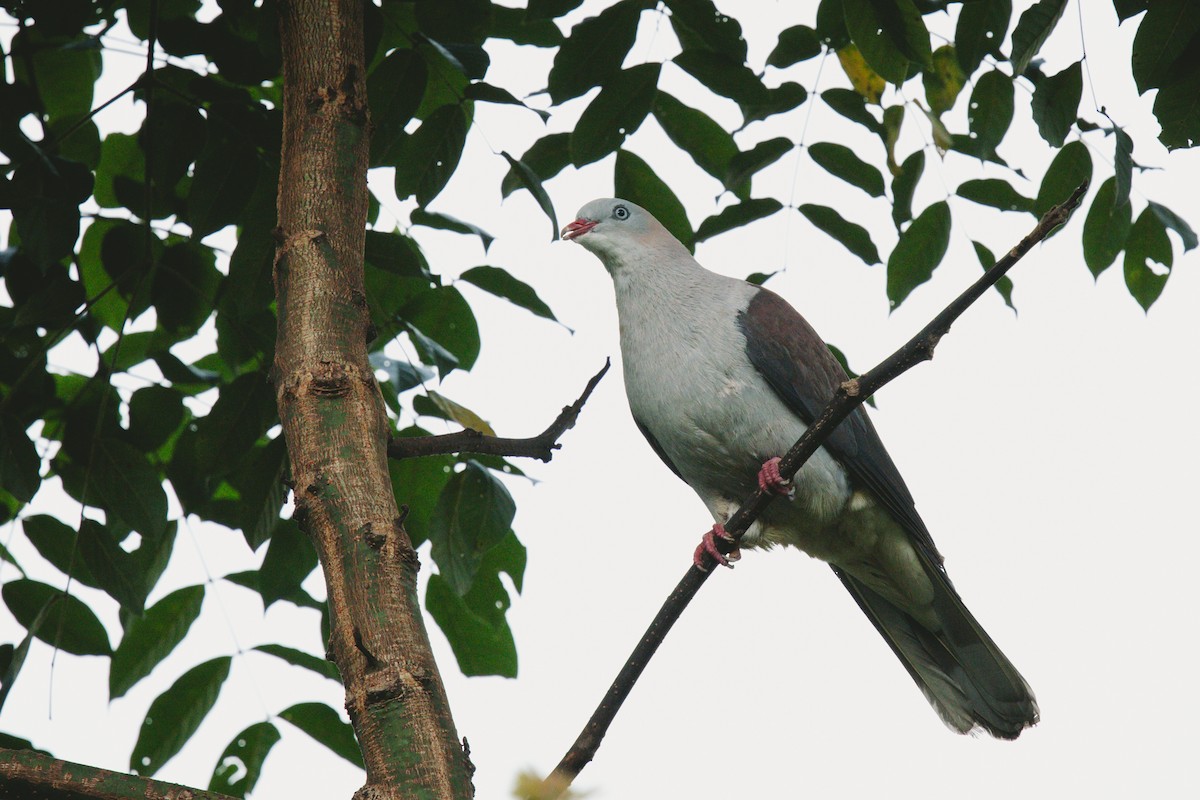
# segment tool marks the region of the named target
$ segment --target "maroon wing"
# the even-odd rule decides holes
[[[738,323],[746,339],[746,352],[751,362],[785,404],[807,424],[811,424],[848,376],[818,334],[794,308],[778,295],[762,288],[752,299],[746,310],[739,315]],[[823,446],[848,470],[854,485],[870,490],[924,550],[934,564],[940,565],[942,561],[926,527],[916,510],[912,496],[863,408],[859,407],[837,427]]]

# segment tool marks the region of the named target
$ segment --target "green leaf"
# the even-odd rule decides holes
[[[395,191],[400,200],[414,195],[421,206],[428,205],[443,189],[457,168],[466,139],[467,120],[461,107],[455,104],[442,106],[429,115],[417,130],[395,145]]]
[[[147,609],[143,616],[130,619],[122,639],[112,656],[109,669],[109,698],[114,700],[122,696],[155,668],[184,638],[201,611],[205,590],[203,584],[179,589],[169,594]]]
[[[325,704],[314,702],[297,703],[281,712],[279,716],[296,727],[333,752],[355,766],[363,767],[362,755],[350,724],[342,720],[334,709]]]
[[[1012,301],[1012,296],[1013,287],[1011,279],[1005,274],[992,286],[1001,296],[1008,307],[1016,311]],[[972,241],[976,254],[985,272],[996,264],[996,260],[993,254],[987,247],[976,241]]]
[[[410,509],[404,525],[416,547],[428,539],[433,513],[444,487],[453,474],[454,459],[449,456],[432,456],[399,460],[389,459],[389,469],[393,490],[398,503]],[[397,433],[397,437],[420,435],[429,435],[428,431],[414,426]]]
[[[1120,127],[1114,127],[1113,132],[1115,144],[1114,165],[1115,190],[1112,202],[1116,206],[1128,204],[1132,181],[1132,153],[1134,145],[1132,139]]]
[[[479,266],[467,270],[461,275],[462,279],[492,294],[505,299],[544,318],[557,321],[552,311],[540,298],[531,286],[516,278],[503,269],[491,266]]]
[[[1162,129],[1159,135],[1160,142],[1170,150],[1193,146],[1200,141],[1200,69],[1193,68],[1189,73],[1159,90],[1154,102],[1153,111]]]
[[[571,161],[577,168],[598,160],[619,149],[625,139],[637,130],[651,110],[662,65],[656,63],[639,65],[620,72],[607,81],[579,118],[570,139]]]
[[[1012,121],[1014,112],[1013,83],[1011,78],[998,70],[993,70],[981,76],[976,82],[970,101],[968,111],[968,123],[970,132],[976,144],[985,152],[993,152],[1003,139]]]
[[[465,99],[504,105],[513,105],[526,109],[535,113],[545,121],[549,119],[549,112],[531,107],[520,100],[507,90],[484,82],[476,82],[467,86],[464,90]]]
[[[297,649],[278,644],[265,644],[256,646],[253,650],[271,655],[288,663],[311,671],[326,678],[340,682],[340,674],[336,666],[330,661],[324,658],[312,655]]]
[[[944,45],[932,53],[932,69],[923,72],[923,82],[926,98],[930,109],[934,114],[939,115],[952,108],[967,78],[960,66],[953,45]]]
[[[850,43],[850,37],[846,29],[845,12],[843,5],[843,0],[821,0],[818,6],[816,15],[815,28],[820,41],[831,50],[838,51]]]
[[[559,228],[552,202],[542,184],[542,180],[536,172],[525,162],[514,158],[506,152],[500,153],[510,164],[510,174],[515,174],[517,182],[531,193],[552,224],[552,241],[559,239]],[[562,144],[566,144],[565,138]]]
[[[0,709],[2,709],[13,686],[23,666],[33,639],[33,635],[27,633],[18,645],[6,644],[0,645]],[[11,749],[10,745],[0,741],[0,747]],[[35,625],[40,626],[41,621],[35,621]]]
[[[1082,236],[1083,255],[1089,270],[1097,277],[1114,262],[1119,253],[1124,249],[1132,223],[1132,212],[1129,202],[1118,205],[1114,203],[1116,194],[1115,179],[1111,177],[1102,183],[1095,196],[1085,221]]]
[[[1001,57],[1001,46],[1005,40],[1012,13],[1012,0],[977,0],[973,2],[963,3],[956,26],[954,42],[960,65],[966,75],[973,75],[987,55]]]
[[[771,164],[793,149],[794,145],[791,140],[784,137],[777,137],[756,144],[751,150],[737,153],[730,161],[725,180],[725,186],[738,186],[749,182],[752,176]]]
[[[899,138],[904,118],[904,105],[899,104],[890,106],[884,110],[884,132],[883,139],[887,154],[886,164],[893,178],[900,173],[900,168],[895,159],[895,148]]]
[[[1182,218],[1166,207],[1153,201],[1149,201],[1148,206],[1166,228],[1173,230],[1179,235],[1185,252],[1197,247],[1198,241],[1196,233]]]
[[[417,242],[410,237],[398,232],[382,232],[369,229],[366,233],[365,250],[365,260],[368,265],[396,276],[407,278],[417,278],[427,281],[431,279],[428,264]],[[426,213],[419,209],[412,212],[418,219],[426,219],[419,214]]]
[[[1173,263],[1173,250],[1162,222],[1148,206],[1141,213],[1131,228],[1125,246],[1124,273],[1126,285],[1134,299],[1147,311],[1162,293]],[[1152,261],[1158,263],[1162,267],[1157,271],[1148,264]]]
[[[135,531],[154,537],[163,535],[167,524],[167,498],[162,486],[162,478],[137,449],[116,439],[106,438],[96,440],[88,487],[89,491],[88,502],[98,503],[107,511],[114,514]]]
[[[1051,163],[1044,177],[1034,204],[1034,212],[1039,218],[1052,207],[1065,201],[1079,185],[1091,179],[1093,169],[1091,156],[1086,146],[1081,141],[1072,141],[1062,148]]]
[[[666,0],[666,5],[671,12],[670,20],[683,49],[707,49],[727,56],[743,63],[747,56],[747,45],[737,20],[720,12],[710,0]]]
[[[452,476],[443,489],[430,521],[431,552],[441,574],[455,592],[462,595],[469,590],[485,554],[509,533],[515,512],[515,505],[506,487],[485,468],[474,461],[468,461],[464,470]]]
[[[1143,12],[1149,7],[1151,0],[1113,0],[1113,4],[1118,16],[1118,21],[1122,22],[1131,17]]]
[[[919,12],[910,0],[891,0],[887,2],[872,0],[843,0],[846,28],[867,63],[880,75],[893,84],[900,85],[907,79],[910,60],[928,68],[931,63],[931,49],[928,32]]]
[[[761,79],[742,62],[726,55],[708,50],[685,50],[672,60],[677,65],[714,93],[733,100],[741,105],[760,104],[767,102],[768,92]]]
[[[459,595],[441,575],[431,576],[426,597],[426,608],[446,635],[464,675],[497,675],[516,678],[517,670],[517,651],[505,615],[511,603],[508,593],[498,576],[501,571],[510,576],[517,591],[521,590],[522,578],[526,563],[526,550],[511,532],[486,554],[472,588],[464,595]]]
[[[884,193],[883,177],[879,170],[861,159],[848,147],[839,144],[819,142],[809,146],[809,152],[815,162],[831,174],[861,189],[873,197],[881,197]]]
[[[971,201],[1005,211],[1032,212],[1034,201],[1020,194],[1007,181],[1000,179],[972,179],[961,184],[956,191],[957,195]]]
[[[529,187],[524,176],[516,165],[520,164],[532,174],[536,186],[541,189],[542,182],[555,176],[570,164],[569,132],[549,134],[536,141],[518,161],[506,153],[502,154],[510,162],[510,169],[501,183],[501,195],[506,198],[517,189]],[[548,216],[554,217],[549,211]]]
[[[575,26],[556,54],[548,78],[548,91],[554,104],[558,105],[606,82],[619,71],[634,41],[640,16],[650,5],[646,0],[623,0],[593,17],[586,19]]]
[[[939,201],[926,208],[901,235],[889,258],[887,266],[887,294],[893,308],[898,307],[915,288],[928,280],[944,256],[948,247],[951,227],[951,215],[949,205],[944,201]]]
[[[719,213],[704,220],[696,230],[696,241],[700,242],[712,237],[774,214],[783,207],[779,201],[771,198],[750,199],[724,209]]]
[[[65,575],[69,573],[72,579],[86,586],[98,589],[98,583],[82,559],[78,558],[75,543],[77,533],[75,529],[49,515],[33,515],[20,520],[26,539],[33,545],[40,555]]]
[[[808,96],[807,90],[799,84],[789,81],[778,86],[767,90],[767,98],[765,102],[759,103],[742,103],[741,108],[744,122],[742,129],[752,122],[762,120],[774,115],[792,110],[804,103]]]
[[[780,32],[776,46],[769,55],[766,62],[768,66],[779,68],[785,68],[799,62],[810,59],[820,54],[821,50],[821,43],[817,33],[814,29],[804,25],[797,25],[785,29]]]
[[[229,674],[231,659],[227,656],[212,659],[194,667],[185,673],[151,703],[144,720],[130,758],[130,772],[144,776],[151,776],[180,751],[198,728],[216,701],[222,686]]]
[[[923,172],[925,161],[924,150],[917,150],[908,156],[901,165],[899,174],[895,176],[892,182],[893,207],[892,218],[898,232],[904,223],[912,219],[912,202],[916,187]]]
[[[436,229],[445,230],[467,235],[475,235],[480,239],[486,254],[495,237],[490,234],[482,228],[449,215],[428,211],[422,208],[416,208],[411,214],[410,219],[412,224]]]
[[[823,102],[839,114],[865,127],[874,134],[884,136],[884,129],[882,123],[872,115],[866,106],[866,101],[863,96],[854,90],[842,88],[834,88],[825,91],[821,95]]]
[[[1055,148],[1061,147],[1078,116],[1078,108],[1081,97],[1082,85],[1081,61],[1078,61],[1055,75],[1045,77],[1036,85],[1032,100],[1032,114],[1042,138]]]
[[[41,462],[34,444],[29,438],[16,418],[10,415],[0,416],[0,486],[23,503],[28,503],[41,485],[40,466]]]
[[[1067,4],[1067,0],[1041,0],[1022,13],[1012,34],[1012,51],[1010,57],[1014,77],[1024,73],[1031,60],[1039,51],[1062,16]]]
[[[5,603],[17,622],[43,641],[66,652],[78,655],[109,655],[112,651],[105,629],[91,609],[80,600],[46,584],[28,579],[19,579],[6,582],[0,590]],[[38,626],[33,625],[44,609],[48,609]]]
[[[19,83],[36,87],[44,110],[50,118],[78,117],[87,114],[92,108],[94,85],[101,75],[102,68],[99,39],[68,40],[41,33],[42,24],[31,27],[23,27],[13,38],[9,52],[14,55],[20,53],[22,57],[13,57],[10,62]]]
[[[260,568],[259,589],[266,609],[276,601],[293,596],[300,589],[302,582],[317,568],[317,555],[310,539],[293,519],[279,519],[273,531],[270,543]]]
[[[135,558],[123,550],[111,531],[93,520],[85,519],[80,529],[77,541],[79,554],[102,590],[119,603],[123,610],[132,615],[140,615],[143,611],[146,598],[152,586],[146,585]]]
[[[797,208],[813,225],[832,237],[869,265],[881,263],[878,252],[866,229],[845,219],[835,210],[829,207],[812,204],[803,204]]]
[[[1178,79],[1183,55],[1195,43],[1200,32],[1200,14],[1196,13],[1195,3],[1190,0],[1157,0],[1147,4],[1147,13],[1141,20],[1133,43],[1130,66],[1139,94],[1167,85]]]
[[[727,174],[730,161],[739,152],[732,136],[721,126],[705,113],[684,104],[672,96],[660,90],[656,94],[652,110],[657,121],[674,145],[688,154],[696,164],[708,174],[723,181]],[[725,186],[744,200],[749,197],[749,185]]]
[[[167,246],[159,260],[154,276],[151,293],[159,325],[175,336],[181,338],[193,335],[213,313],[222,276],[216,267],[216,258],[213,249],[197,242],[184,242]]]
[[[271,749],[282,738],[276,726],[269,722],[260,722],[247,727],[233,738],[219,758],[208,785],[208,790],[233,797],[243,798],[254,789],[261,774],[263,765]]]
[[[395,148],[406,138],[405,127],[417,111],[425,94],[428,80],[428,71],[425,59],[413,49],[400,48],[393,51],[371,71],[367,80],[367,91],[374,128],[371,135],[371,166],[379,166],[396,162]]]
[[[670,232],[690,250],[694,250],[694,235],[682,204],[668,186],[646,162],[636,155],[626,150],[619,150],[617,156],[614,174],[615,194],[646,209]],[[741,181],[735,179],[730,182],[735,185]]]
[[[175,433],[179,430],[185,419],[185,409],[183,403],[183,395],[177,388],[161,386],[150,386],[134,391],[129,402],[129,432],[131,441],[135,446],[148,452],[158,449]]]
[[[277,420],[275,393],[265,375],[261,373],[246,373],[222,388],[219,396],[207,415],[198,419],[181,437],[181,443],[191,448],[194,455],[193,469],[196,474],[207,478],[222,477],[229,473]]]
[[[209,113],[207,129],[209,133],[208,140],[196,161],[187,201],[187,221],[191,226],[195,237],[200,238],[238,221],[255,189],[261,168],[258,152],[250,139],[241,128],[245,121],[242,114],[229,113],[220,106],[214,106]]]
[[[474,364],[480,352],[480,338],[477,323],[469,305],[458,290],[452,287],[439,287],[419,295],[402,309],[401,314],[410,327],[414,327],[452,354],[462,369],[470,369]]]

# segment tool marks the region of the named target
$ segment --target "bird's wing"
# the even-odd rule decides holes
[[[746,310],[739,315],[738,324],[746,339],[746,353],[751,362],[785,404],[807,424],[811,424],[848,376],[820,337],[801,315],[778,295],[763,288],[754,295]],[[847,469],[854,483],[869,490],[903,527],[932,563],[940,568],[942,559],[915,507],[911,494],[863,408],[859,407],[841,423],[824,443],[827,450]]]

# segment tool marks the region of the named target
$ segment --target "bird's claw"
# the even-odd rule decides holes
[[[718,537],[729,543],[736,543],[735,538],[726,532],[722,524],[716,523],[702,538],[701,542],[694,551],[693,564],[699,569],[707,573],[708,569],[705,564],[705,555],[710,556],[717,564],[728,567],[733,569],[733,563],[741,559],[740,550],[736,547],[728,553],[721,552],[716,541]]]
[[[781,461],[780,457],[775,457],[764,462],[757,477],[759,487],[763,492],[791,496],[794,489],[792,482],[782,478],[779,467]]]

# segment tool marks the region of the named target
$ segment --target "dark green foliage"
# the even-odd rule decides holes
[[[310,702],[296,704],[279,713],[279,717],[295,726],[323,745],[355,766],[363,767],[362,759],[353,731],[348,723],[342,721],[334,709],[321,703]]]
[[[802,204],[798,209],[813,225],[837,240],[851,252],[869,265],[881,263],[878,252],[866,229],[845,219],[834,209],[824,206],[812,204]]]
[[[214,704],[229,673],[231,662],[230,657],[218,657],[202,663],[184,673],[164,692],[155,699],[148,710],[130,758],[129,771],[150,777],[178,752],[198,728]]]
[[[893,306],[899,305],[917,286],[927,281],[944,256],[949,244],[951,216],[948,204],[943,201],[934,204],[925,209],[902,234],[887,263],[887,295]]]
[[[1053,147],[1062,147],[1064,141],[1075,122],[1082,91],[1082,79],[1081,62],[1076,62],[1068,68],[1054,75],[1042,78],[1035,88],[1032,103],[1032,114],[1041,135]]]
[[[244,797],[253,790],[261,774],[263,765],[271,749],[282,738],[276,726],[269,722],[259,722],[245,729],[234,737],[219,758],[208,786],[208,790],[235,797]]]

